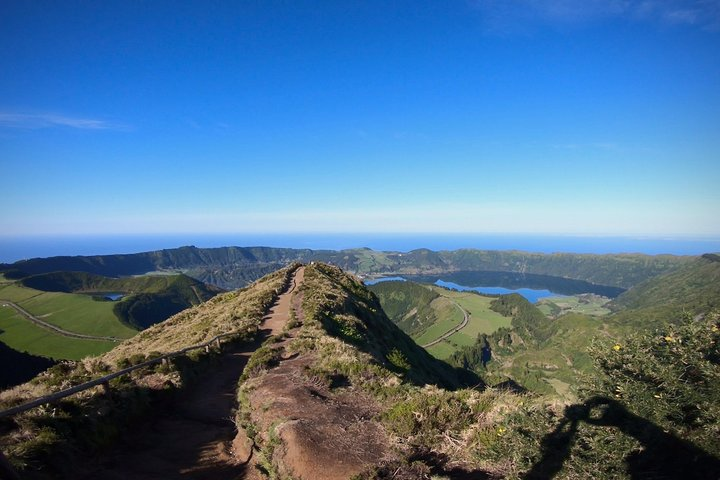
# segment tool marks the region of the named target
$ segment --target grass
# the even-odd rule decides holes
[[[451,304],[443,305],[439,305],[443,299],[438,299],[433,302],[433,306],[436,311],[440,308],[444,311],[442,315],[437,315],[440,319],[424,330],[422,334],[414,337],[414,339],[420,346],[433,341],[461,323],[463,319],[463,315],[457,307]],[[446,306],[451,308],[445,308]]]
[[[23,301],[35,296],[42,294],[44,292],[20,286],[14,283],[2,286],[0,286],[0,298],[14,302],[19,304]]]
[[[88,295],[53,292],[44,292],[12,284],[0,288],[0,298],[12,301],[34,315],[49,323],[71,332],[99,336],[113,336],[121,338],[129,338],[135,335],[137,331],[121,323],[113,312],[114,302],[95,301]]]
[[[447,358],[451,355],[457,350],[457,346],[449,343],[445,340],[434,345],[426,349],[430,354],[434,357],[438,359],[443,359]]]
[[[58,359],[78,360],[88,356],[98,355],[108,351],[118,344],[112,342],[75,339],[59,335],[37,326],[23,317],[10,307],[0,307],[0,340],[15,350],[28,352],[36,355],[40,355]]]
[[[428,286],[435,292],[439,294],[440,298],[435,300],[433,307],[441,320],[435,323],[420,335],[413,338],[420,345],[431,342],[461,323],[463,319],[463,315],[454,303],[458,305],[470,314],[468,325],[445,340],[427,349],[434,356],[441,359],[449,357],[461,346],[470,346],[474,344],[479,334],[490,334],[503,327],[510,327],[511,319],[500,314],[490,309],[490,304],[494,298],[479,295],[475,293],[458,292],[435,286]]]
[[[558,316],[567,313],[578,313],[586,315],[603,316],[612,312],[604,306],[610,301],[608,298],[592,295],[572,295],[574,296],[550,297],[542,299],[538,302],[537,307],[541,310],[543,314],[550,316]]]

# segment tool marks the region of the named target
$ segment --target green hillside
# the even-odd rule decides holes
[[[216,287],[210,286],[184,275],[149,275],[119,278],[110,278],[84,272],[53,272],[25,277],[19,282],[24,286],[49,292],[81,293],[98,296],[111,292],[126,295],[122,300],[114,303],[112,308],[114,315],[124,323],[136,329],[143,329],[187,308],[207,300],[222,291]]]
[[[491,309],[491,303],[495,297],[482,295],[475,292],[459,292],[432,285],[424,285],[408,281],[384,281],[368,287],[378,298],[389,318],[421,346],[432,342],[463,322],[464,315],[463,311],[468,313],[469,319],[467,326],[440,342],[428,347],[428,351],[437,358],[446,358],[463,346],[472,346],[480,335],[493,333],[500,328],[510,326],[510,316],[501,314]]]
[[[397,281],[384,281],[368,287],[371,292],[378,296],[383,309],[390,319],[406,333],[414,337],[422,332],[432,325],[439,321],[439,311],[453,315],[457,313],[451,303],[441,298],[439,294],[427,287],[413,282]]]
[[[615,313],[604,308],[593,315],[574,312],[561,314],[555,318],[547,318],[541,309],[546,309],[546,313],[553,313],[552,302],[546,301],[537,308],[518,296],[503,296],[494,307],[498,311],[513,314],[512,328],[508,330],[502,330],[488,337],[494,356],[486,371],[482,369],[480,359],[482,343],[463,348],[449,359],[452,364],[475,369],[492,379],[511,378],[525,387],[538,392],[555,393],[572,399],[580,377],[594,374],[588,350],[595,339],[619,339],[631,333],[648,332],[682,322],[682,318],[689,318],[715,310],[720,306],[720,264],[718,256],[705,255],[666,274],[659,276],[635,286],[608,305]],[[571,303],[566,305],[569,309],[582,310],[583,306]]]
[[[212,298],[220,290],[183,275],[146,276],[119,278],[110,278],[82,272],[54,272],[27,277],[17,282],[7,282],[0,285],[0,299],[12,302],[41,320],[73,333],[102,337],[130,338],[142,329],[159,322],[185,309]],[[0,340],[13,349],[57,359],[77,359],[106,352],[115,346],[117,342],[90,339],[72,338],[34,324],[14,310],[10,305],[0,310]],[[109,301],[103,297],[107,293],[124,294],[123,299],[116,301]]]
[[[613,301],[611,307],[617,311],[616,319],[622,323],[638,324],[642,321],[655,324],[657,320],[672,318],[676,319],[684,315],[694,315],[709,311],[720,306],[720,255],[706,254],[690,263],[683,265],[668,273],[655,277],[636,286]]]

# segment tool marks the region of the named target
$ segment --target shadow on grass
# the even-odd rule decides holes
[[[648,420],[630,412],[618,402],[606,397],[596,396],[581,404],[577,404],[566,407],[564,418],[554,431],[545,436],[541,444],[543,456],[523,478],[530,480],[552,478],[561,470],[572,449],[580,422],[599,427],[616,428],[626,435],[633,437],[642,444],[642,450],[634,452],[625,458],[628,472],[633,479],[659,478],[708,479],[720,478],[720,460],[692,444],[667,432]]]

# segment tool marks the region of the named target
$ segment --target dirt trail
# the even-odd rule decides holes
[[[250,345],[243,345],[225,353],[213,371],[197,382],[174,408],[153,419],[118,445],[120,451],[101,460],[97,466],[80,478],[131,479],[235,479],[244,478],[246,467],[235,460],[231,450],[236,431],[233,421],[236,398],[237,382],[249,358],[264,339],[281,332],[288,319],[292,292],[302,283],[305,270],[301,267],[295,274],[289,289],[280,296],[263,320],[258,341]]]

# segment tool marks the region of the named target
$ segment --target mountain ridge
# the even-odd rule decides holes
[[[30,275],[55,271],[81,271],[108,276],[122,276],[143,274],[153,271],[172,271],[181,272],[206,283],[211,283],[223,288],[239,288],[268,273],[296,261],[303,262],[319,261],[334,264],[346,271],[365,276],[377,276],[397,274],[419,275],[470,270],[537,274],[574,279],[617,288],[627,288],[692,260],[692,256],[627,254],[605,254],[601,255],[564,253],[542,254],[512,250],[508,251],[465,249],[449,251],[434,251],[427,249],[418,249],[407,252],[385,252],[368,249],[320,250],[265,247],[232,247],[200,248],[189,246],[177,248],[131,254],[39,258],[19,261],[12,264],[0,264],[0,270],[9,278],[21,278]]]

